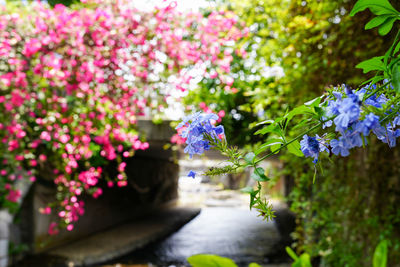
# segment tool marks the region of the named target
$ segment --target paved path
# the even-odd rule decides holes
[[[206,183],[201,183],[201,179],[193,179],[182,177],[180,181],[180,206],[199,206],[203,209],[198,216],[175,233],[164,240],[112,262],[106,267],[120,267],[140,266],[131,264],[145,264],[141,266],[155,266],[161,267],[174,266],[188,266],[186,258],[195,254],[215,254],[231,258],[240,266],[247,266],[251,262],[257,262],[263,266],[274,267],[289,267],[288,260],[280,242],[281,238],[274,221],[270,222],[263,221],[255,211],[249,211],[248,196],[235,191],[225,191],[219,186]],[[283,205],[275,201],[275,207],[281,209]]]

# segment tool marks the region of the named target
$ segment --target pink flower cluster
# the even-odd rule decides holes
[[[69,230],[73,230],[73,225],[84,212],[84,204],[80,198],[84,192],[96,198],[103,194],[98,181],[104,178],[102,165],[109,161],[119,161],[118,175],[107,181],[108,186],[127,186],[124,158],[133,155],[135,150],[148,148],[148,144],[139,136],[136,125],[138,117],[149,109],[155,112],[163,110],[168,94],[165,90],[167,84],[175,90],[187,90],[191,79],[186,70],[196,68],[202,71],[202,75],[219,77],[229,86],[230,81],[229,74],[232,57],[226,48],[247,33],[230,12],[213,12],[206,17],[199,13],[184,14],[177,11],[173,4],[147,12],[136,10],[126,0],[104,1],[92,1],[86,0],[81,9],[70,9],[60,5],[51,8],[38,2],[28,5],[30,16],[23,16],[4,9],[0,10],[0,157],[1,163],[0,178],[7,184],[1,191],[7,201],[16,202],[20,196],[20,192],[14,188],[14,180],[24,178],[15,176],[19,169],[28,170],[28,180],[34,181],[38,178],[54,180],[58,190],[58,203],[51,205],[61,220],[63,226]],[[58,233],[57,227],[52,223],[49,233]],[[51,209],[47,207],[42,213],[50,213]],[[167,77],[175,77],[172,85]]]

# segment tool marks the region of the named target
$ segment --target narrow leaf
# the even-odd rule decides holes
[[[291,248],[287,246],[286,249],[287,254],[294,260],[296,260],[294,261],[298,260],[298,256],[296,254]]]
[[[369,72],[373,70],[385,71],[385,67],[383,62],[382,61],[382,57],[373,57],[373,58],[363,61],[357,65],[356,64],[356,68],[360,68],[363,69],[363,73],[365,73]]]
[[[400,93],[400,64],[398,63],[394,65],[392,71],[392,84],[394,88],[394,90],[398,93]]]
[[[387,265],[387,261],[388,245],[388,241],[386,240],[382,240],[377,246],[374,253],[373,258],[373,267],[386,267]]]
[[[378,32],[379,34],[383,36],[389,33],[392,28],[394,23],[397,19],[398,18],[392,17],[390,18],[389,18],[379,27]]]
[[[394,55],[399,52],[400,48],[400,42],[398,42],[394,50],[393,55]]]
[[[266,124],[270,124],[274,123],[274,120],[267,120],[260,122],[255,125],[257,126]]]
[[[380,15],[382,16],[378,16],[369,21],[365,26],[365,30],[368,30],[379,26],[385,22],[387,18],[393,16],[391,15]]]

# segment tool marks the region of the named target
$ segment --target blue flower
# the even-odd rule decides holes
[[[209,150],[211,148],[210,143],[210,137],[215,141],[219,141],[219,136],[224,133],[224,129],[221,125],[216,127],[212,125],[211,121],[220,118],[215,114],[207,114],[198,112],[184,118],[182,122],[176,128],[184,127],[185,125],[186,129],[181,133],[181,137],[186,138],[186,142],[187,146],[185,147],[184,152],[189,154],[191,158],[195,154],[203,154],[205,150]]]
[[[332,139],[330,142],[332,153],[336,155],[347,156],[350,154],[349,151],[349,145],[345,138],[343,137],[339,137],[339,139]]]
[[[342,132],[346,130],[349,126],[352,123],[359,119],[360,113],[360,108],[358,104],[353,101],[354,100],[350,98],[346,98],[339,102],[339,105],[340,103],[338,110],[339,114],[334,120],[334,122],[336,126],[336,131]]]
[[[302,140],[300,141],[301,149],[305,157],[310,157],[314,158],[313,162],[315,163],[318,161],[318,157],[321,149],[320,146],[320,144],[316,137],[311,137],[307,135],[304,135]]]
[[[196,172],[195,172],[191,170],[190,170],[187,176],[190,177],[195,178],[196,174]]]
[[[373,130],[374,133],[377,137],[380,140],[384,143],[386,143],[390,146],[388,147],[395,147],[396,145],[396,138],[400,136],[400,130],[395,130],[389,123],[386,128],[382,126],[377,127],[374,129]]]
[[[379,126],[379,117],[376,115],[372,113],[368,113],[370,114],[366,115],[364,120],[357,122],[354,126],[354,130],[358,132],[363,134],[364,136],[368,136],[371,130]]]

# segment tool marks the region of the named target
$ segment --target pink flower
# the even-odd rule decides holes
[[[6,198],[8,201],[13,202],[18,202],[18,201],[21,196],[21,191],[17,189],[17,190],[10,189],[9,193]]]
[[[103,192],[101,188],[99,188],[93,193],[93,197],[96,198],[97,198],[101,195],[102,195]]]
[[[42,140],[49,141],[51,140],[51,136],[50,135],[47,131],[43,131],[42,133],[41,131],[40,137]]]
[[[33,38],[26,42],[25,47],[23,51],[23,53],[26,57],[30,57],[41,49],[41,43],[38,39],[34,38]]]
[[[56,235],[60,232],[59,231],[57,228],[57,223],[53,222],[51,223],[50,224],[48,230],[48,234],[51,235]]]
[[[47,206],[48,207],[42,208],[40,208],[39,211],[41,214],[50,214],[51,212],[51,208]]]

